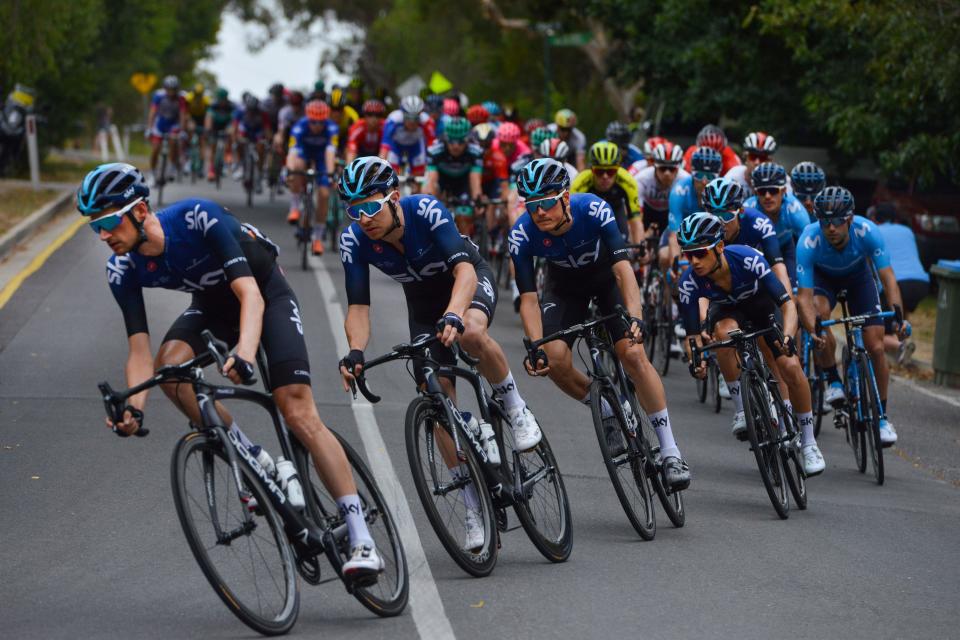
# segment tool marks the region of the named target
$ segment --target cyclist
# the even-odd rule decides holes
[[[360,119],[358,112],[348,103],[346,91],[339,87],[334,87],[331,91],[329,96],[330,118],[338,127],[338,156],[343,157],[349,138],[349,132],[354,123],[358,122]]]
[[[343,567],[348,578],[376,575],[384,566],[362,516],[362,508],[343,448],[318,416],[312,394],[309,362],[298,301],[276,262],[277,247],[252,226],[239,222],[228,210],[209,200],[186,199],[155,213],[148,205],[149,189],[138,169],[128,164],[116,163],[101,165],[86,175],[77,192],[78,209],[114,254],[107,261],[106,277],[124,318],[128,339],[127,382],[131,387],[151,377],[156,368],[183,363],[207,349],[200,334],[205,329],[236,345],[221,372],[237,384],[250,382],[255,372],[254,362],[259,344],[265,350],[269,364],[270,391],[287,425],[311,453],[319,475],[347,520],[352,548],[350,560]],[[167,331],[154,362],[152,356],[142,289],[156,287],[191,292],[192,302]],[[107,425],[123,437],[135,434],[143,425],[147,391],[132,397],[121,423]],[[197,402],[190,385],[162,384],[163,393],[195,424],[201,423]],[[219,414],[247,447],[251,445],[228,412],[218,404]]]
[[[646,139],[643,144],[643,155],[647,162],[647,166],[653,166],[654,162],[653,156],[653,152],[657,145],[669,142],[666,138],[659,136],[654,136]]]
[[[788,291],[774,274],[761,253],[746,245],[726,245],[724,241],[724,225],[718,217],[705,212],[697,212],[683,220],[678,235],[679,243],[690,265],[681,276],[679,290],[681,313],[687,335],[694,336],[699,347],[709,340],[726,340],[731,331],[749,323],[758,328],[769,326],[770,316],[779,308],[782,318],[784,338],[782,344],[768,334],[759,344],[766,362],[775,362],[793,401],[802,438],[801,449],[805,473],[810,477],[824,471],[825,463],[815,439],[810,388],[797,356],[793,337],[798,329],[797,309]],[[740,372],[736,354],[731,347],[716,350],[717,361],[735,404],[735,414],[732,431],[739,438],[747,431],[740,386]],[[701,298],[709,301],[705,321],[701,332]],[[700,369],[692,372],[698,377],[704,377],[707,363],[701,363]],[[788,410],[793,408],[790,400],[785,400]]]
[[[500,150],[505,156],[510,167],[511,173],[515,175],[530,158],[531,150],[522,140],[522,131],[519,126],[512,122],[501,122],[496,131],[496,137],[492,144],[493,148]]]
[[[437,133],[439,136],[439,120],[442,114],[442,109],[444,100],[442,96],[430,93],[424,100],[426,113],[430,116],[433,121],[438,124]]]
[[[278,116],[278,128],[274,136],[274,147],[278,152],[283,153],[289,139],[290,131],[295,123],[301,119],[305,114],[304,97],[303,93],[299,91],[292,91],[289,96],[287,104],[280,109]]]
[[[614,213],[619,231],[626,242],[639,243],[643,241],[644,235],[643,221],[636,181],[622,165],[621,151],[614,142],[600,141],[591,146],[589,155],[591,168],[580,173],[573,181],[570,188],[571,193],[591,193],[600,197],[609,204]]]
[[[262,104],[263,110],[267,113],[270,123],[271,131],[275,132],[279,130],[279,114],[282,109],[287,103],[287,98],[285,90],[281,83],[275,83],[269,88],[267,97],[263,100]]]
[[[694,152],[700,147],[708,147],[717,151],[722,156],[722,167],[719,175],[724,175],[734,167],[742,164],[736,153],[728,144],[727,137],[721,128],[715,125],[709,124],[701,129],[697,136],[695,145],[688,148],[684,155],[684,168],[691,171],[691,159]]]
[[[632,133],[627,124],[619,121],[612,121],[608,125],[605,131],[605,140],[616,144],[620,150],[622,160],[621,165],[626,169],[630,168],[633,164],[644,159],[643,152],[637,147],[631,143]]]
[[[491,122],[498,123],[504,121],[502,109],[496,101],[488,100],[483,102],[481,106],[487,111]]]
[[[555,132],[550,131],[547,127],[547,123],[543,120],[538,118],[531,118],[524,123],[522,140],[533,148],[539,145],[533,140],[533,132],[534,132],[541,128],[555,135]]]
[[[438,140],[428,150],[426,183],[422,192],[448,202],[479,202],[483,193],[482,188],[482,177],[484,165],[484,155],[481,146],[469,142],[470,126],[466,118],[456,117],[447,122],[442,135],[443,140]],[[455,220],[460,231],[468,235],[474,225],[472,219],[464,219],[457,216]]]
[[[568,157],[568,147],[566,143],[558,138],[547,138],[541,142],[538,149],[535,149],[533,154],[535,158],[551,158],[561,162],[567,171],[569,176],[575,176],[579,175],[575,167],[562,159]]]
[[[349,130],[346,148],[345,162],[349,163],[358,156],[376,156],[379,152],[382,140],[386,107],[380,100],[370,99],[362,105],[363,119],[353,124]]]
[[[364,102],[364,89],[365,83],[360,77],[352,77],[348,84],[347,91],[347,105],[351,107],[355,113],[362,112],[362,106]]]
[[[576,127],[577,121],[577,116],[572,110],[564,108],[556,112],[554,122],[548,125],[549,129],[557,133],[559,138],[568,144],[570,154],[565,160],[577,167],[578,171],[583,171],[585,167],[587,146],[586,136]]]
[[[198,142],[200,157],[203,158],[206,156],[204,129],[206,112],[212,103],[210,96],[206,94],[204,85],[199,82],[194,85],[193,90],[187,93],[184,98],[187,106],[187,112],[189,117],[187,121],[188,131],[191,135],[196,134]]]
[[[683,151],[678,145],[666,141],[657,145],[652,152],[652,167],[645,158],[634,163],[629,170],[637,183],[639,199],[643,222],[648,236],[652,234],[655,239],[659,233],[665,243],[668,239],[669,195],[673,185],[678,179],[685,180],[690,175],[680,167]],[[671,261],[669,247],[661,243],[659,251],[659,260],[661,269],[666,269]]]
[[[518,178],[518,192],[524,199],[525,212],[510,231],[509,244],[521,298],[520,314],[526,335],[535,340],[586,320],[590,301],[596,296],[600,314],[610,314],[618,304],[625,305],[632,318],[630,325],[618,319],[609,323],[608,332],[615,341],[616,352],[626,371],[635,383],[640,404],[650,417],[660,444],[667,484],[677,491],[689,486],[690,473],[673,438],[662,382],[646,356],[642,344],[643,326],[640,291],[610,205],[593,194],[570,193],[570,179],[562,164],[554,159],[539,159],[526,164]],[[562,391],[586,404],[589,400],[589,378],[572,365],[572,341],[552,341],[526,356],[525,367],[530,375],[547,375]],[[542,300],[538,301],[534,264],[536,255],[547,259],[547,271]],[[625,445],[611,420],[607,424],[607,438],[614,452],[622,452]],[[612,408],[605,406],[600,409],[605,419],[613,418]]]
[[[752,171],[760,164],[773,161],[772,155],[776,152],[778,145],[774,137],[762,131],[748,133],[743,142],[744,156],[744,164],[733,167],[723,175],[738,182],[743,188],[746,198],[754,194],[751,178]]]
[[[785,265],[791,281],[796,283],[796,241],[810,222],[806,209],[793,195],[787,192],[787,181],[786,172],[782,165],[774,163],[762,163],[752,171],[751,180],[756,194],[745,201],[744,206],[759,209],[774,223]]]
[[[798,300],[804,326],[817,343],[819,364],[826,374],[829,385],[824,394],[824,401],[832,404],[843,400],[845,396],[835,360],[835,340],[831,331],[815,336],[815,317],[829,318],[841,290],[846,290],[850,314],[857,315],[879,312],[881,308],[874,272],[881,282],[888,301],[897,313],[894,329],[901,341],[907,336],[909,323],[903,320],[901,293],[881,234],[874,223],[854,213],[855,205],[853,196],[845,187],[831,186],[821,191],[814,200],[815,213],[819,224],[812,224],[806,227],[798,243],[797,254]],[[872,360],[881,403],[880,437],[884,447],[896,443],[897,435],[887,416],[887,396],[889,372],[883,345],[884,327],[882,318],[871,318],[866,321],[863,332],[865,346]]]
[[[469,107],[466,112],[466,117],[472,127],[480,124],[489,122],[491,118],[487,110],[483,105],[476,104]]]
[[[257,194],[262,191],[261,177],[265,158],[265,141],[272,137],[268,115],[257,98],[248,94],[242,106],[234,112],[233,121],[233,135],[237,152],[238,167],[234,174],[234,179],[240,179],[243,173],[242,160],[247,144],[253,143],[257,151],[257,169],[254,187]]]
[[[205,130],[210,138],[210,142],[207,159],[209,168],[207,178],[211,182],[215,180],[215,166],[214,151],[217,135],[230,136],[229,128],[233,119],[233,114],[236,108],[234,104],[229,100],[227,88],[217,88],[215,95],[215,99],[208,109],[205,119]],[[230,150],[229,140],[225,150]]]
[[[326,101],[327,99],[327,94],[325,90],[325,84],[323,80],[319,80],[314,83],[314,87],[310,94],[306,98],[307,102],[315,100]]]
[[[293,171],[305,171],[311,164],[316,172],[316,206],[317,216],[312,230],[312,254],[323,255],[323,235],[321,231],[327,217],[330,192],[331,176],[333,175],[337,142],[338,126],[329,118],[330,112],[329,107],[323,101],[309,101],[306,106],[306,115],[292,127],[286,163],[287,169]],[[289,224],[297,224],[300,220],[301,197],[305,189],[305,176],[297,175],[289,177],[291,195],[291,207],[287,219]]]
[[[371,264],[403,285],[411,339],[439,333],[444,346],[430,350],[439,362],[454,363],[455,358],[449,347],[458,340],[467,351],[480,360],[478,369],[492,384],[493,391],[504,403],[519,451],[535,447],[542,437],[540,427],[519,393],[502,348],[489,336],[488,329],[497,303],[497,288],[490,268],[477,252],[475,246],[457,233],[451,215],[438,200],[423,193],[400,198],[397,176],[390,164],[379,158],[367,157],[354,160],[341,175],[337,190],[346,205],[347,215],[355,221],[341,233],[339,247],[346,278],[348,309],[345,326],[350,351],[339,363],[346,391],[354,375],[362,370],[365,349],[370,337],[370,295],[369,274]],[[471,507],[468,494],[468,506],[475,512],[467,515],[467,548],[476,548],[484,543],[476,501]],[[455,399],[453,381],[442,378],[441,383],[448,394]],[[458,462],[447,460],[452,469]]]
[[[813,162],[805,161],[796,165],[790,172],[790,181],[793,187],[795,197],[801,202],[811,216],[814,215],[813,199],[826,185],[826,177],[824,171]]]
[[[179,167],[179,133],[186,128],[187,114],[186,102],[179,89],[179,81],[176,76],[170,75],[164,78],[162,88],[154,94],[151,103],[146,131],[146,135],[151,142],[151,152],[150,165],[152,187],[157,183],[156,167],[163,137],[168,135],[169,145],[169,160],[173,168]],[[167,176],[160,176],[165,180]]]
[[[680,252],[676,238],[676,234],[683,219],[687,216],[702,210],[702,194],[707,184],[719,176],[722,169],[722,159],[719,152],[710,147],[698,147],[691,157],[692,173],[687,177],[675,180],[671,189],[669,199],[668,230],[666,239],[661,238],[661,249],[665,246],[669,246],[667,256],[667,265],[671,265]]]
[[[402,164],[407,163],[411,175],[422,176],[426,166],[426,149],[434,142],[433,122],[424,111],[424,102],[417,96],[408,96],[401,100],[400,108],[390,113],[385,123],[380,152],[380,157],[388,160],[393,166],[395,171],[399,172]]]

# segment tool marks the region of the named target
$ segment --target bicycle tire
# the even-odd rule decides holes
[[[670,521],[675,528],[682,528],[685,524],[685,508],[683,498],[683,491],[675,491],[668,489],[664,482],[662,474],[662,463],[659,459],[659,447],[652,444],[655,440],[656,434],[651,422],[645,412],[639,407],[635,407],[639,412],[638,419],[639,429],[637,441],[639,447],[647,460],[647,477],[653,491],[657,496],[664,511]]]
[[[246,488],[258,502],[261,515],[255,520],[266,523],[279,552],[283,575],[281,587],[284,591],[280,611],[269,618],[255,611],[237,591],[238,585],[229,585],[211,557],[211,552],[218,548],[235,549],[242,538],[247,538],[247,544],[255,546],[261,558],[264,550],[254,540],[256,530],[232,540],[229,545],[219,544],[215,536],[212,541],[205,541],[198,530],[191,508],[193,504],[209,515],[209,504],[217,505],[216,489],[218,477],[226,492],[221,504],[226,508],[233,503],[239,509],[246,508],[237,495],[235,480],[222,444],[218,439],[196,431],[184,435],[175,446],[171,463],[171,480],[176,511],[189,546],[197,562],[214,591],[231,612],[246,625],[263,635],[283,635],[293,627],[299,612],[299,594],[293,553],[282,523],[265,492],[246,464],[237,464]],[[199,502],[187,496],[188,466],[194,453],[199,453],[204,502]],[[210,470],[217,459],[223,463],[222,475]],[[243,574],[249,578],[249,569],[244,568]],[[261,603],[259,591],[258,598],[253,604]],[[214,488],[214,496],[209,493],[210,487]],[[215,512],[219,515],[220,509],[216,507]]]
[[[801,510],[805,510],[807,506],[806,474],[800,452],[800,435],[797,428],[796,417],[794,413],[787,411],[784,417],[784,422],[787,427],[787,431],[790,436],[788,440],[781,443],[780,450],[782,465],[794,503]],[[777,406],[778,412],[786,407],[779,401]]]
[[[484,577],[491,573],[497,561],[499,542],[491,498],[482,472],[471,447],[465,445],[462,450],[465,459],[462,464],[466,466],[467,476],[474,485],[479,502],[481,518],[484,532],[484,541],[478,552],[462,549],[459,542],[447,527],[448,522],[440,513],[433,499],[438,491],[436,484],[438,474],[449,473],[435,445],[434,425],[447,429],[442,423],[446,418],[430,398],[421,396],[413,400],[408,408],[405,420],[405,435],[408,458],[417,492],[428,519],[443,547],[458,566],[472,577]],[[429,447],[426,457],[431,469],[424,474],[424,457],[421,445]],[[431,463],[438,462],[441,469]],[[462,441],[467,437],[461,434]]]
[[[873,377],[868,377],[871,371],[866,353],[861,353],[858,357],[858,367],[860,371],[860,401],[864,422],[864,438],[866,442],[867,457],[871,463],[877,485],[884,485],[884,472],[883,449],[879,434],[880,406],[875,385],[871,381]]]
[[[859,393],[859,387],[854,389],[849,375],[850,365],[850,358],[848,349],[843,347],[843,384],[846,395],[846,405],[848,414],[846,420],[848,435],[848,442],[853,450],[857,471],[865,474],[868,462],[867,455],[866,430],[862,421],[857,414],[857,409]]]
[[[787,519],[789,515],[789,499],[782,466],[782,461],[778,451],[777,438],[771,436],[771,431],[779,428],[772,424],[765,386],[755,373],[749,372],[747,376],[746,392],[743,397],[748,439],[755,457],[764,487],[777,514],[782,519]]]
[[[400,614],[407,604],[409,592],[409,571],[402,542],[396,527],[395,519],[375,479],[359,454],[339,433],[330,430],[340,443],[350,464],[361,501],[363,505],[369,530],[379,553],[387,566],[375,585],[354,587],[352,594],[363,606],[380,617],[392,617]],[[307,501],[311,516],[318,521],[325,520],[329,528],[334,528],[343,524],[336,502],[321,482],[310,454],[301,448],[303,455],[301,467],[309,481],[309,495],[315,500]],[[338,550],[342,563],[348,559],[349,549],[345,547]]]
[[[253,207],[254,178],[254,168],[253,155],[249,147],[253,142],[247,142],[247,147],[244,154],[243,163],[243,184],[246,194],[246,202],[248,207]]]
[[[160,172],[159,177],[155,176],[155,180],[157,193],[156,206],[158,208],[162,206],[163,200],[163,191],[166,181],[167,159],[168,161],[167,152],[162,150],[160,158]]]
[[[722,408],[722,398],[720,392],[720,376],[719,365],[715,360],[711,359],[710,367],[708,371],[708,375],[710,378],[713,409],[714,413],[719,413]]]
[[[665,289],[661,285],[660,294],[660,302],[657,313],[658,323],[659,343],[658,347],[659,351],[659,355],[658,359],[661,363],[657,370],[661,377],[668,375],[670,364],[670,348],[673,341],[673,327],[672,314],[670,310],[671,300]]]
[[[600,380],[594,380],[590,386],[590,403],[594,426],[604,463],[618,499],[631,525],[643,540],[652,540],[656,533],[656,517],[647,475],[647,470],[636,449],[634,439],[627,426],[627,421],[616,391],[606,383]],[[614,458],[609,450],[602,415],[602,407],[604,398],[610,406],[616,419],[626,446],[626,452]],[[621,477],[622,470],[625,477]]]
[[[510,470],[510,477],[518,466],[522,485],[528,477],[532,477],[547,469],[546,474],[524,495],[514,505],[514,509],[525,532],[537,550],[548,560],[555,563],[567,561],[572,551],[572,518],[569,500],[558,464],[544,433],[540,442],[534,449],[524,452],[516,451],[512,428],[505,426],[506,420],[494,411],[491,422],[496,433],[504,471]],[[558,523],[552,527],[552,535],[544,531],[548,518],[540,514],[540,510],[531,507],[531,502],[536,496],[536,489],[546,486],[547,490],[542,502],[546,503],[556,500]]]
[[[814,416],[814,433],[815,437],[819,437],[824,413],[824,395],[825,391],[824,378],[822,373],[815,370],[814,376],[811,380],[811,397]]]
[[[309,259],[311,251],[311,245],[313,226],[313,194],[307,191],[303,200],[303,218],[299,229],[298,242],[298,246],[300,250],[300,259],[301,269],[305,271],[310,270]]]

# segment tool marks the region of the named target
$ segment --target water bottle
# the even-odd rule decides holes
[[[485,421],[481,422],[469,412],[461,412],[462,417],[471,431],[478,439],[483,447],[488,459],[491,464],[500,464],[500,453],[495,438],[495,434],[491,425]]]
[[[270,477],[275,477],[276,470],[276,466],[270,455],[259,445],[252,445],[248,450]]]
[[[286,492],[290,503],[294,508],[301,509],[305,507],[305,501],[301,485],[293,463],[282,456],[278,456],[276,464],[277,475],[280,481],[282,489]]]

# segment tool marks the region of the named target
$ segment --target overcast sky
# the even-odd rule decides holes
[[[270,85],[277,81],[294,88],[310,89],[317,79],[317,66],[325,46],[329,46],[329,40],[321,37],[308,37],[309,45],[302,47],[288,45],[289,29],[280,34],[265,47],[256,53],[251,53],[247,48],[248,35],[256,35],[263,32],[256,27],[246,25],[233,14],[225,11],[217,44],[210,59],[201,63],[201,67],[214,73],[221,86],[228,88],[233,99],[238,99],[243,91],[248,90],[261,97],[265,95]],[[328,68],[324,73],[326,82],[345,82],[348,78],[338,75],[334,69]],[[330,32],[335,36],[344,32],[334,28]],[[318,35],[321,31],[319,20],[315,31]]]

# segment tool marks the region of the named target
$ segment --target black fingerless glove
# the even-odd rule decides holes
[[[338,362],[338,369],[340,365],[347,370],[351,375],[355,375],[355,367],[358,365],[363,365],[365,360],[363,351],[358,349],[351,349],[349,353]]]

